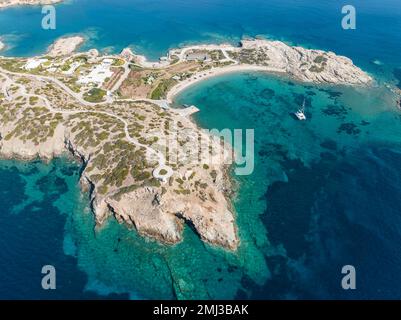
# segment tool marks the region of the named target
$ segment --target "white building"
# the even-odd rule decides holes
[[[114,60],[107,58],[109,59],[104,59],[101,64],[92,69],[90,73],[87,75],[80,77],[77,83],[81,84],[86,85],[93,83],[98,85],[102,85],[104,83],[107,78],[111,78],[113,74],[114,73],[110,70]]]
[[[49,60],[45,59],[28,59],[27,63],[25,64],[24,69],[28,70],[32,70],[37,68],[43,63],[47,62]]]

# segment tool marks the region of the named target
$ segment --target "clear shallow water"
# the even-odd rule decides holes
[[[194,116],[201,127],[216,128],[255,128],[256,156],[256,166],[253,175],[245,177],[237,177],[241,186],[238,198],[235,202],[243,245],[239,254],[252,259],[253,269],[264,268],[266,263],[272,275],[263,286],[258,286],[245,275],[241,282],[240,297],[271,298],[400,298],[401,290],[395,285],[400,279],[400,258],[399,243],[401,239],[401,200],[400,173],[401,147],[400,140],[401,128],[400,115],[395,109],[391,94],[380,88],[373,89],[330,87],[313,87],[266,75],[245,73],[228,75],[210,80],[187,90],[178,98],[177,103],[196,104],[202,111]],[[347,292],[341,289],[341,267],[348,264],[356,266],[360,287],[354,292]],[[299,123],[290,115],[302,102],[306,96],[308,121]]]
[[[237,257],[217,249],[204,245],[198,237],[189,229],[185,230],[185,242],[173,247],[168,247],[139,237],[134,230],[129,230],[112,219],[100,230],[94,231],[94,219],[89,207],[89,199],[87,194],[82,194],[79,188],[79,166],[66,159],[56,159],[47,165],[40,162],[25,163],[10,161],[0,161],[0,202],[2,206],[0,233],[1,258],[0,271],[0,298],[33,299],[58,299],[129,298],[134,299],[153,298],[166,299],[183,298],[218,298],[235,296],[242,272],[238,267],[241,263]],[[41,289],[41,267],[48,264],[53,265],[57,272],[57,291],[45,291]]]
[[[374,89],[313,87],[272,76],[245,73],[228,75],[210,80],[189,89],[177,98],[177,104],[194,103],[202,110],[195,118],[201,126],[211,128],[256,128],[256,167],[253,176],[239,178],[240,188],[235,204],[242,243],[238,254],[233,255],[203,244],[189,228],[185,230],[185,242],[173,247],[166,247],[144,239],[112,220],[96,233],[86,194],[82,195],[78,186],[79,166],[63,158],[49,164],[0,161],[0,202],[3,206],[0,228],[0,298],[253,298],[400,298],[400,290],[393,284],[399,281],[400,205],[400,116],[395,109],[394,97],[387,90],[380,87]],[[53,40],[65,34],[84,33],[91,39],[83,49],[94,46],[117,51],[129,44],[152,59],[162,55],[168,48],[189,42],[237,41],[244,35],[264,34],[296,43],[335,51],[347,55],[383,81],[401,81],[400,71],[400,8],[397,1],[357,1],[358,27],[357,31],[344,32],[340,27],[339,1],[291,1],[168,1],[125,1],[77,0],[58,6],[58,29],[52,33],[39,29],[40,12],[39,8],[14,8],[0,12],[0,30],[10,47],[7,55],[28,55],[42,53]],[[58,290],[48,293],[40,289],[40,270],[43,264],[54,264],[58,272]],[[340,290],[341,266],[352,263],[357,268],[358,290],[353,293]],[[298,108],[307,97],[308,122],[296,122],[289,114]],[[374,59],[380,60],[384,65],[371,64]]]
[[[399,167],[401,156],[401,117],[394,109],[393,97],[385,89],[316,88],[269,75],[242,73],[215,78],[189,89],[177,98],[177,103],[195,103],[202,111],[195,116],[201,126],[211,128],[255,128],[256,146],[256,167],[252,176],[236,177],[241,186],[235,204],[242,246],[236,255],[203,244],[188,227],[184,232],[185,241],[174,247],[163,246],[140,237],[135,232],[111,220],[100,230],[94,233],[94,221],[88,205],[88,196],[79,191],[79,166],[63,159],[56,160],[49,164],[0,161],[1,201],[5,209],[1,216],[1,244],[3,248],[1,282],[6,284],[0,292],[0,297],[35,298],[47,297],[66,298],[205,298],[395,298],[400,296],[399,288],[394,285],[400,277],[400,256],[398,246],[400,242],[401,174]],[[58,271],[60,285],[53,295],[40,290],[40,267],[45,264],[54,264]],[[341,267],[346,264],[355,265],[358,273],[358,290],[351,293],[340,289]],[[295,121],[290,115],[306,96],[309,121],[303,123]]]
[[[0,216],[0,271],[0,299],[98,299],[104,297],[94,292],[84,291],[87,280],[86,274],[79,269],[77,263],[76,248],[70,241],[66,228],[73,218],[70,213],[78,209],[81,196],[77,184],[79,176],[79,166],[75,163],[62,159],[56,159],[48,165],[38,161],[27,163],[4,160],[0,162],[0,201],[2,208]],[[57,282],[57,290],[51,291],[42,290],[41,285],[42,276],[41,271],[42,267],[49,264],[56,266]],[[123,298],[127,296],[111,294],[107,298]]]

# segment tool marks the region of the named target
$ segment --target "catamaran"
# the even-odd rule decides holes
[[[298,120],[302,120],[300,121],[306,120],[305,109],[305,98],[303,102],[302,108],[298,110],[298,111],[294,113]]]

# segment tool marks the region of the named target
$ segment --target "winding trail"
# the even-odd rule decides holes
[[[103,114],[114,118],[120,121],[124,124],[124,132],[128,141],[138,147],[142,147],[146,149],[149,155],[153,155],[157,158],[158,166],[154,169],[153,174],[154,178],[166,182],[174,173],[172,168],[166,165],[166,158],[161,152],[153,149],[147,145],[141,143],[129,135],[129,125],[127,121],[119,116],[109,112],[105,111],[83,110],[60,110],[53,108],[49,100],[45,97],[39,95],[27,93],[26,87],[23,85],[15,82],[6,74],[21,76],[21,74],[6,71],[0,68],[0,75],[5,79],[5,83],[3,85],[3,93],[9,102],[14,97],[10,95],[8,89],[12,85],[16,85],[20,90],[20,94],[17,96],[27,97],[25,98],[35,97],[43,101],[46,107],[50,112],[55,113],[67,114],[68,115],[84,113],[92,113]],[[34,75],[29,75],[37,79],[44,78]],[[166,171],[166,174],[161,174],[162,169]],[[144,101],[143,99],[137,101]],[[23,76],[27,76],[25,73]],[[49,77],[44,77],[50,79]],[[66,86],[60,82],[64,86]]]
[[[19,76],[23,76],[45,82],[52,82],[56,84],[60,87],[66,92],[80,103],[83,105],[88,106],[92,106],[110,103],[113,101],[110,97],[106,97],[106,101],[101,102],[99,103],[95,103],[89,102],[83,99],[81,95],[75,92],[66,85],[61,81],[55,78],[47,76],[43,76],[26,73],[20,73],[8,71],[0,67],[0,71],[3,75],[4,76],[5,74]]]

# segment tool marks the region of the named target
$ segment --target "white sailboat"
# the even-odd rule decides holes
[[[303,102],[302,108],[298,110],[298,111],[294,113],[298,120],[303,121],[307,119],[305,113],[305,98]]]

